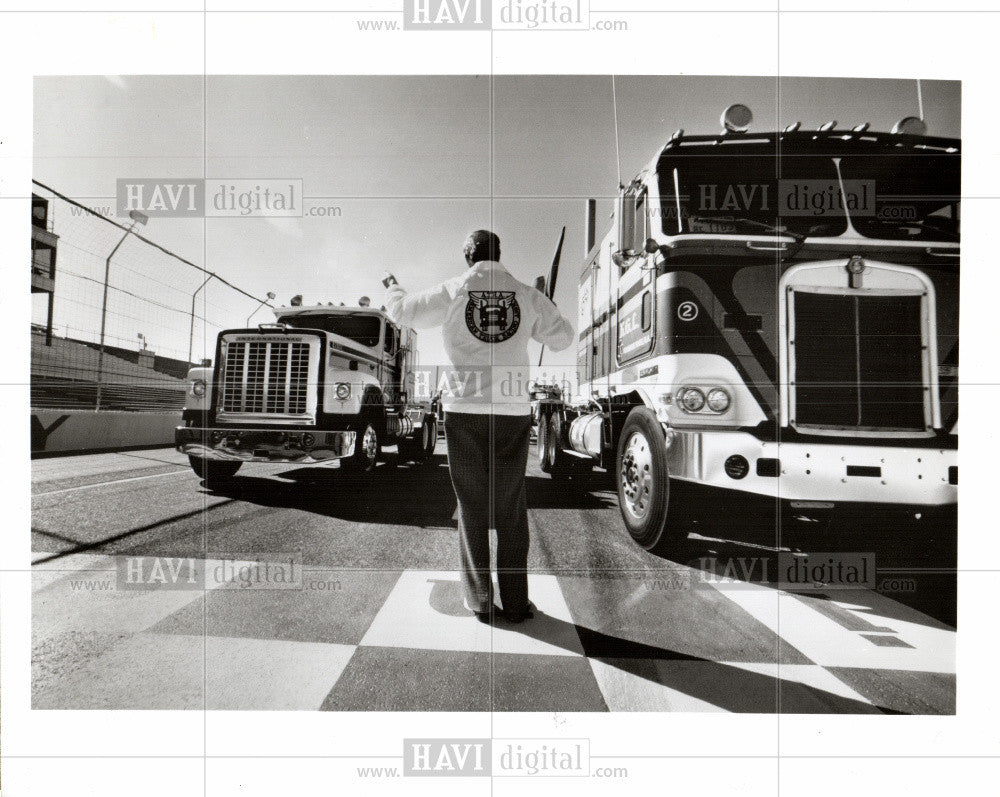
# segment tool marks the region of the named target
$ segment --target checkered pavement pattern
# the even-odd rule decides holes
[[[916,694],[921,713],[954,713],[955,630],[877,593],[862,590],[795,594],[724,579],[702,582],[691,568],[647,574],[533,574],[528,577],[536,618],[516,626],[499,619],[492,627],[475,621],[464,608],[457,571],[305,570],[302,589],[244,589],[231,583],[198,589],[118,589],[115,556],[79,554],[37,566],[33,574],[33,709],[78,709],[534,711],[719,711],[769,713],[894,713],[899,705],[912,712]],[[206,572],[219,564],[212,560],[195,560]]]

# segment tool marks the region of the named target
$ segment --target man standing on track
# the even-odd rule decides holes
[[[494,609],[490,563],[489,528],[497,529],[497,572],[503,616],[516,623],[532,617],[527,578],[529,535],[525,489],[525,478],[531,423],[530,394],[525,387],[507,396],[502,385],[527,384],[530,364],[526,345],[531,338],[556,351],[566,349],[573,341],[573,327],[542,292],[515,279],[500,262],[500,239],[490,231],[478,230],[470,234],[464,246],[467,272],[421,293],[409,295],[397,284],[389,285],[386,306],[397,323],[415,328],[442,327],[446,352],[454,372],[456,389],[443,397],[450,474],[459,508],[460,566],[467,607],[483,622],[491,622]]]

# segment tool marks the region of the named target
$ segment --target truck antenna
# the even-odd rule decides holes
[[[846,228],[843,234],[844,237],[860,237],[859,234],[853,226],[848,205],[845,186],[841,170],[841,158],[837,157],[832,159],[836,170],[841,203],[846,223]]]
[[[921,80],[917,78],[916,83],[917,92],[918,110],[918,116],[921,121],[925,121],[924,116],[924,110],[922,94],[922,89]]]
[[[618,184],[619,190],[625,188],[622,182],[621,169],[620,149],[619,136],[619,130],[617,106],[616,91],[616,80],[615,75],[611,75],[611,80],[615,137],[616,159]]]

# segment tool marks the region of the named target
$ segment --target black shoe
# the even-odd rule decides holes
[[[478,621],[485,624],[491,624],[494,616],[494,611],[492,608],[484,611],[474,611],[473,614]]]
[[[518,612],[512,612],[504,611],[503,614],[504,618],[509,622],[514,623],[520,623],[528,619],[532,619],[534,616],[533,610],[535,607],[529,602],[526,608]]]

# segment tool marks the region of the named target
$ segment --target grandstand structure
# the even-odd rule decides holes
[[[97,409],[99,346],[93,342],[52,336],[47,339],[45,328],[33,327],[31,338],[31,407],[41,409]],[[100,410],[182,410],[186,385],[184,376],[189,365],[185,362],[152,356],[141,357],[141,352],[106,346],[104,355]]]
[[[32,308],[30,377],[32,410],[139,412],[181,412],[185,399],[187,371],[194,365],[210,364],[201,358],[213,350],[218,331],[243,321],[269,302],[190,261],[142,235],[131,225],[119,223],[113,212],[100,212],[34,179],[31,232]],[[148,343],[153,339],[157,343],[155,352]]]

